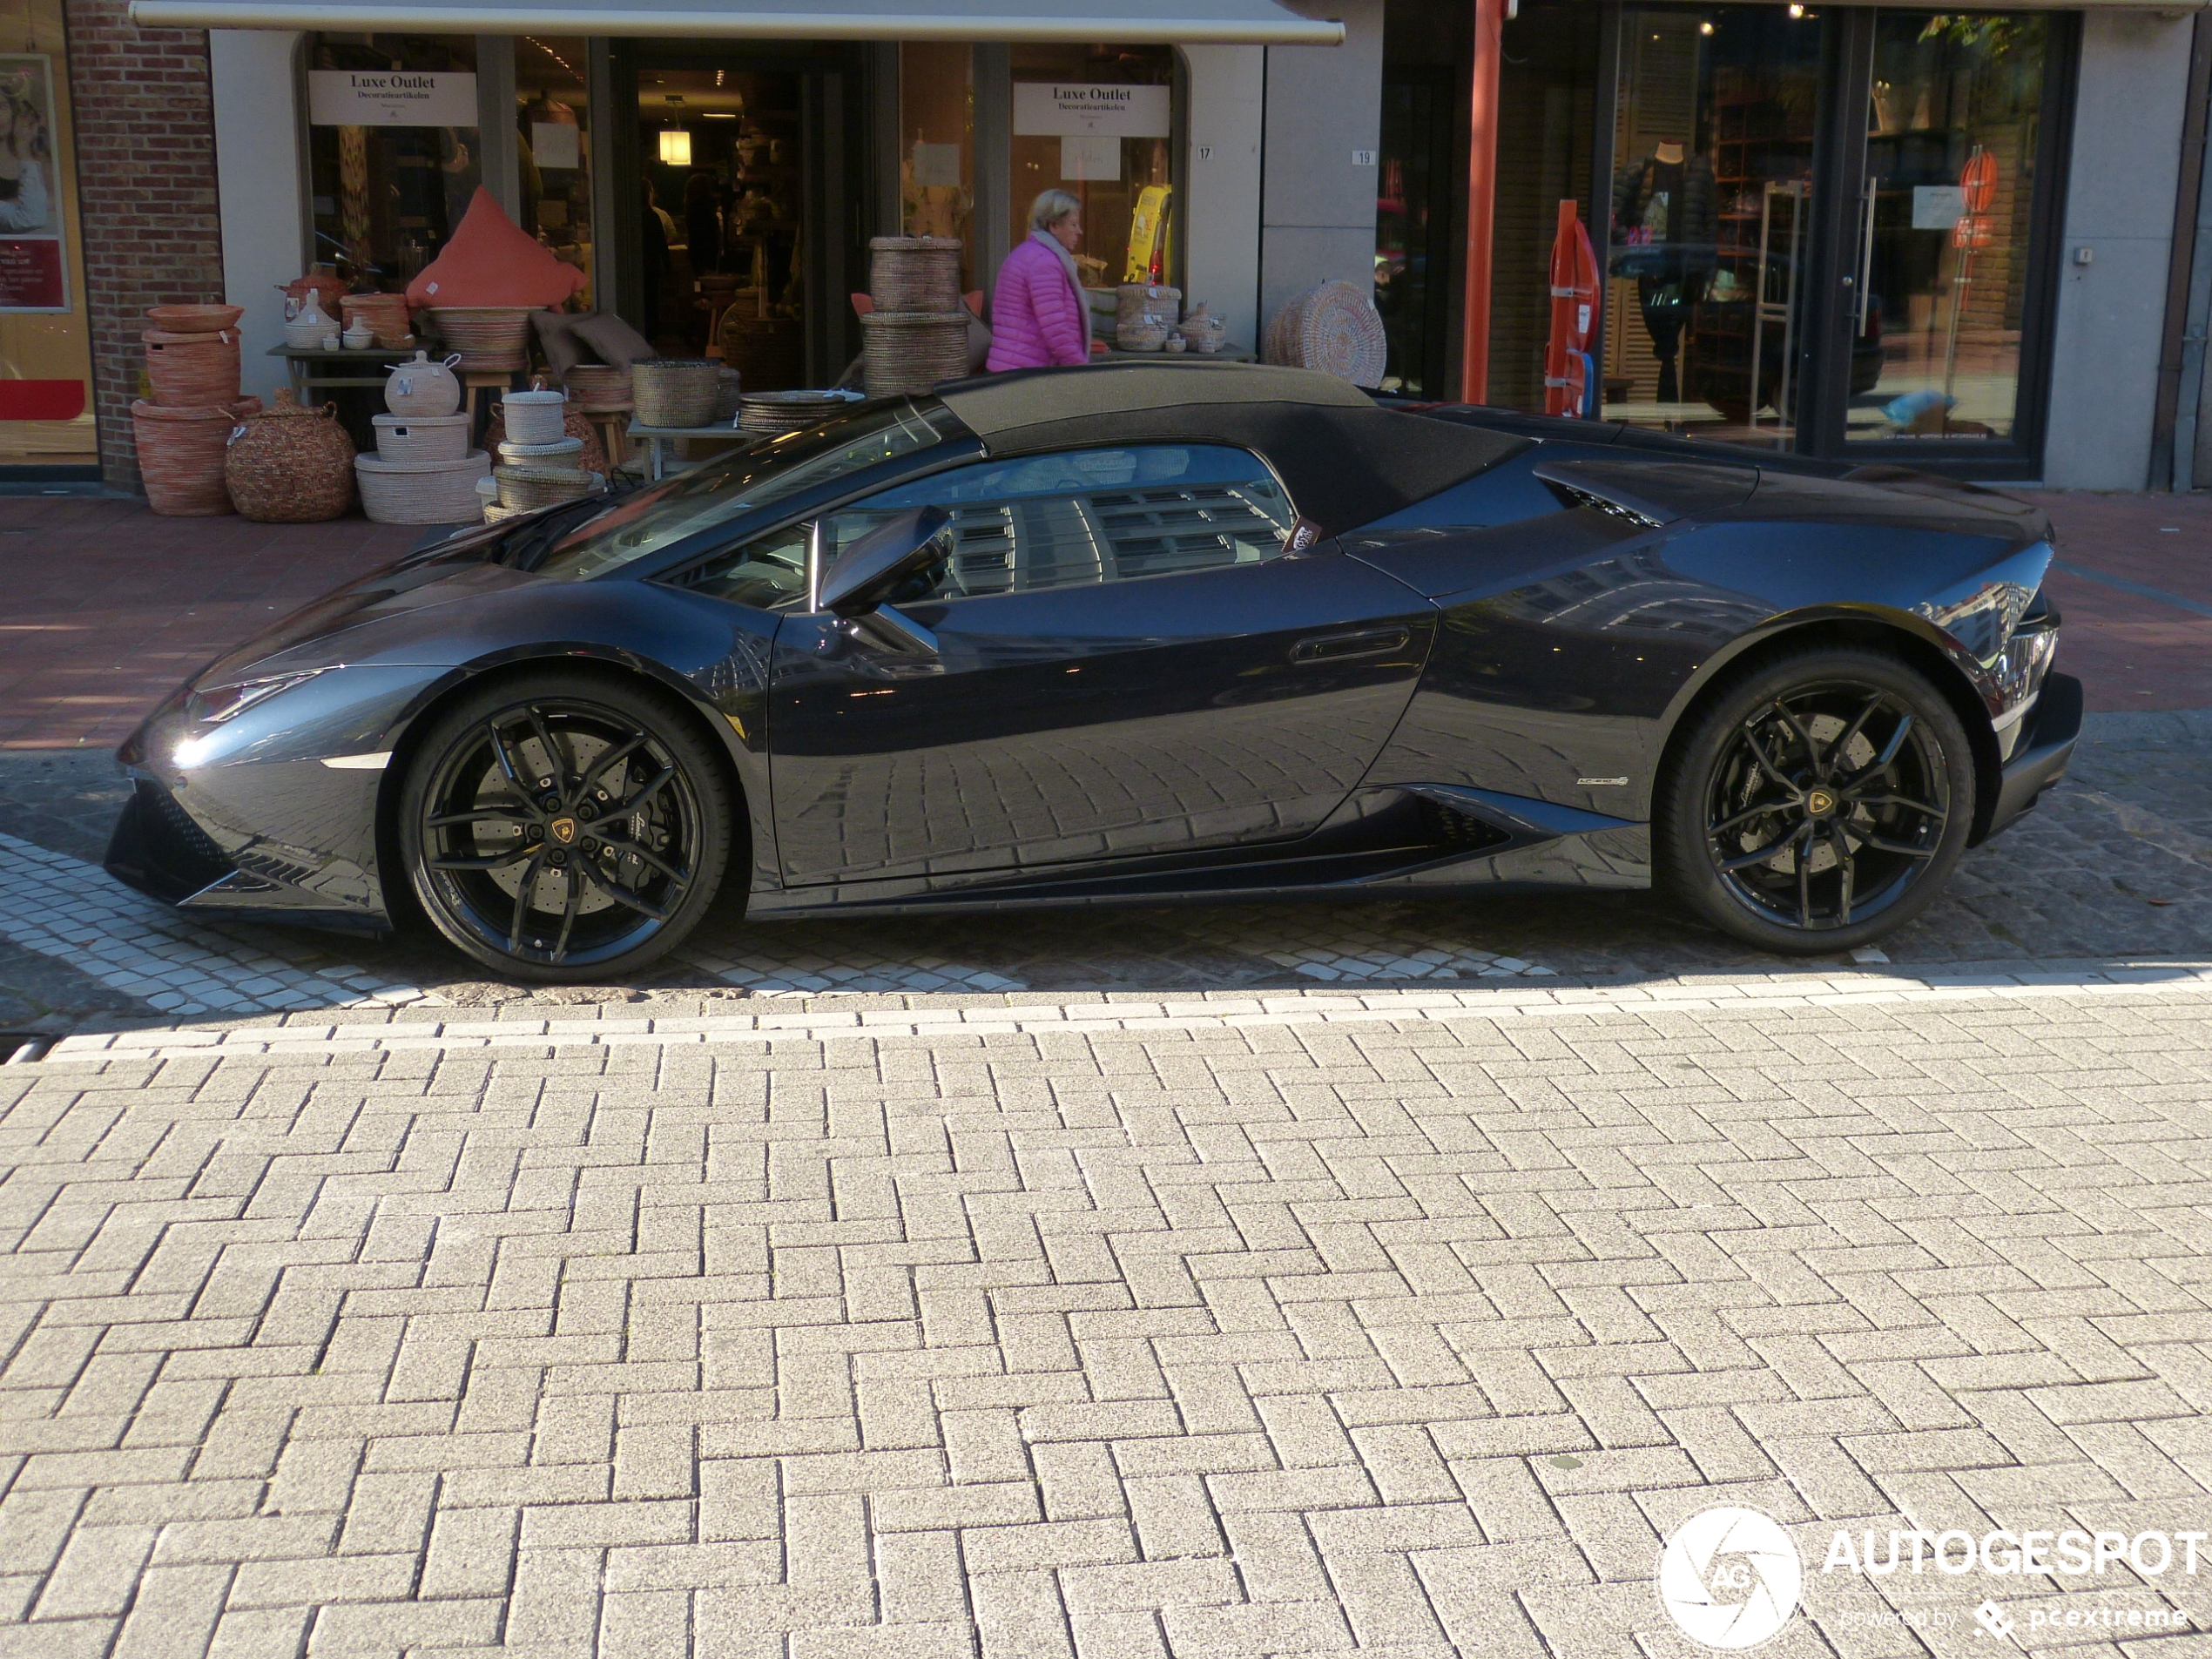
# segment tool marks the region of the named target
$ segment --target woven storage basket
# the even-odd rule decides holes
[[[245,313],[242,307],[209,303],[158,305],[149,309],[146,315],[155,329],[174,334],[206,334],[233,327]]]
[[[453,370],[462,362],[457,354],[441,362],[430,360],[426,353],[419,350],[412,361],[389,366],[384,390],[387,407],[395,415],[418,417],[442,417],[455,415],[461,408],[462,387]]]
[[[342,323],[350,328],[359,318],[367,318],[374,332],[375,346],[388,349],[400,347],[411,334],[408,307],[404,293],[346,294],[340,302]]]
[[[565,393],[536,388],[527,391],[510,391],[503,395],[500,403],[509,441],[533,444],[554,442],[562,435],[567,400]]]
[[[288,388],[278,389],[273,408],[246,416],[230,433],[224,466],[225,484],[237,512],[248,520],[265,523],[311,523],[335,519],[347,512],[354,500],[354,443],[335,419],[337,405],[328,402],[314,408],[301,408]]]
[[[131,407],[140,473],[151,509],[164,516],[213,516],[233,510],[225,483],[224,467],[226,443],[246,406],[175,408],[138,400]]]
[[[1174,287],[1128,282],[1116,289],[1116,343],[1129,349],[1129,337],[1157,328],[1162,339],[1181,321],[1181,291]],[[1137,346],[1135,349],[1156,349],[1157,346]]]
[[[960,287],[960,260],[962,244],[957,238],[885,236],[870,239],[870,295],[878,311],[915,313],[958,311],[962,306]]]
[[[566,413],[563,428],[563,439],[576,439],[583,445],[579,457],[574,464],[589,471],[605,472],[608,469],[605,446],[592,417],[572,407]],[[500,449],[508,440],[503,422],[496,407],[485,434],[484,447],[488,454]]]
[[[1348,282],[1325,281],[1287,303],[1268,323],[1264,355],[1267,362],[1318,370],[1363,387],[1379,386],[1386,363],[1387,341],[1379,315],[1369,297]]]
[[[237,332],[227,329],[209,333],[172,334],[159,329],[143,332],[148,381],[156,403],[168,408],[193,408],[236,401],[240,393],[240,352]]]
[[[661,428],[698,428],[712,420],[720,365],[708,360],[647,359],[632,363],[631,374],[635,411],[639,425]]]
[[[864,338],[863,366],[867,390],[871,397],[924,392],[941,381],[962,377],[967,372],[967,320],[963,312],[893,313],[879,310],[861,318]]]
[[[482,451],[473,451],[456,462],[395,462],[366,455],[357,457],[354,465],[363,507],[368,517],[379,523],[414,524],[464,523],[477,521],[481,510],[474,481],[489,470],[489,459]]]
[[[710,418],[717,424],[727,424],[735,421],[742,408],[742,378],[739,372],[725,364],[718,368],[714,406]]]
[[[623,413],[634,408],[630,369],[609,365],[579,364],[570,369],[564,377],[564,385],[570,395],[572,408],[585,413]]]
[[[464,414],[440,416],[378,415],[372,417],[379,458],[393,462],[448,462],[462,460],[468,453],[470,418]]]
[[[501,464],[525,467],[581,467],[585,445],[582,437],[565,436],[552,442],[523,444],[504,442],[497,445]]]
[[[528,367],[530,307],[438,307],[429,312],[443,343],[462,358],[458,368],[463,372],[510,372]]]
[[[517,510],[526,510],[577,499],[596,491],[604,482],[598,475],[575,469],[553,467],[502,467],[495,469],[501,505]]]

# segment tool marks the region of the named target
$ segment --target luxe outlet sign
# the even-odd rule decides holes
[[[1153,138],[1170,135],[1170,89],[1164,85],[1017,82],[1014,87],[1014,132],[1020,136],[1097,137],[1116,138]]]
[[[353,126],[472,127],[478,125],[476,77],[474,73],[365,71],[314,71],[309,74],[310,122],[314,125]]]

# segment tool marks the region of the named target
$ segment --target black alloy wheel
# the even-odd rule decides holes
[[[1948,699],[1918,671],[1899,659],[1870,650],[1807,651],[1777,661],[1730,688],[1694,718],[1655,801],[1656,873],[1695,911],[1733,936],[1780,954],[1814,954],[1849,951],[1893,932],[1932,902],[1963,850],[1974,813],[1974,775],[1966,734]]]
[[[415,894],[437,931],[470,956],[509,978],[542,981],[610,979],[634,970],[673,948],[696,925],[712,901],[728,860],[733,817],[728,786],[713,755],[679,711],[649,691],[613,682],[542,674],[490,686],[446,711],[418,749],[401,801],[402,852]]]

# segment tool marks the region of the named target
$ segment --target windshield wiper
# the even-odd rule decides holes
[[[560,538],[588,519],[606,509],[613,502],[636,487],[633,482],[611,488],[604,494],[590,496],[540,512],[516,529],[495,556],[496,561],[522,570],[532,570]]]

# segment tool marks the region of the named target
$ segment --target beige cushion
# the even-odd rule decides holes
[[[576,319],[575,335],[608,364],[626,368],[643,359],[662,355],[642,334],[615,314],[601,312]]]
[[[585,320],[580,315],[552,310],[541,310],[532,314],[532,322],[541,349],[555,378],[564,378],[570,369],[578,363],[594,360],[592,352],[576,336],[576,326]]]

